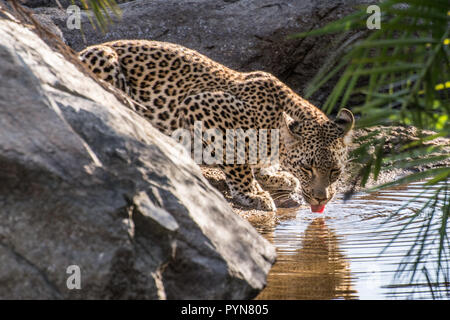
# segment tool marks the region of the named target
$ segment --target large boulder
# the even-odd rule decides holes
[[[303,39],[287,40],[287,36],[299,32],[308,31],[340,18],[354,10],[356,5],[365,5],[374,4],[375,0],[326,0],[277,2],[272,0],[162,0],[150,1],[138,0],[120,4],[123,12],[122,19],[111,26],[105,34],[101,33],[98,28],[93,29],[86,14],[82,14],[81,24],[83,33],[76,29],[70,30],[67,26],[68,16],[65,11],[52,8],[42,8],[35,11],[44,14],[48,14],[61,29],[68,44],[78,51],[89,45],[120,39],[143,39],[173,42],[194,49],[227,66],[240,71],[262,70],[272,73],[301,94],[321,66],[333,47],[337,42],[344,41],[351,36],[332,35]],[[313,97],[312,101],[318,105],[325,100],[332,87],[332,83]]]
[[[252,298],[265,286],[266,276],[275,259],[275,249],[253,229],[248,222],[234,214],[222,196],[203,177],[198,167],[172,139],[161,134],[145,120],[123,105],[115,96],[47,46],[37,35],[23,26],[0,17],[0,290],[0,298],[29,299],[100,299],[123,298],[156,299],[237,299]]]

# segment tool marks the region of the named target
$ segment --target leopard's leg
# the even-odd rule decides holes
[[[271,167],[267,168],[255,168],[254,173],[255,177],[263,188],[266,190],[289,191],[295,191],[300,189],[300,184],[298,179],[289,172],[280,170],[276,167]]]
[[[263,188],[270,193],[277,207],[281,208],[297,206],[302,203],[301,190],[299,180],[290,173],[286,171],[282,171],[275,167],[271,167],[267,168],[255,168],[254,173],[255,177]]]
[[[276,207],[272,198],[268,192],[263,190],[254,177],[252,169],[249,165],[223,165],[219,167],[223,170],[225,175],[227,184],[230,190],[232,197],[241,204],[245,206],[250,206],[259,210],[270,211],[276,211]]]
[[[200,120],[203,130],[213,129],[217,129],[223,140],[224,146],[223,158],[217,163],[224,173],[226,178],[226,182],[234,199],[242,205],[268,211],[275,211],[276,208],[270,194],[262,189],[258,182],[254,178],[252,169],[249,165],[241,164],[228,164],[226,145],[226,141],[227,137],[226,130],[239,128],[243,130],[249,129],[248,117],[250,114],[251,107],[231,94],[224,92],[217,91],[215,92],[204,92],[194,95],[186,97],[180,107],[179,118],[183,118],[186,125],[195,135],[195,123]],[[249,155],[252,151],[248,149],[248,143],[244,152]],[[237,150],[234,150],[233,159],[237,159]],[[203,147],[206,148],[206,142],[203,140]]]

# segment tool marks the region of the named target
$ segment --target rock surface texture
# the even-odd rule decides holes
[[[275,250],[249,224],[234,213],[221,195],[203,177],[199,169],[176,143],[160,133],[145,120],[124,106],[118,99],[53,51],[32,32],[20,25],[0,17],[0,285],[0,299],[133,299],[239,299],[252,298],[264,287],[267,274],[275,259]],[[73,264],[79,267],[81,289],[68,290],[67,281],[73,279],[66,269]]]

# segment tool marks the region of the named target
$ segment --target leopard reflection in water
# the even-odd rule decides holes
[[[279,249],[277,262],[272,268],[268,277],[268,284],[265,290],[264,289],[256,299],[290,299],[295,296],[298,299],[358,299],[357,292],[352,287],[352,281],[349,263],[339,247],[339,237],[334,230],[328,227],[324,218],[315,218],[309,225],[301,238],[301,243],[294,255],[290,254],[283,254]]]

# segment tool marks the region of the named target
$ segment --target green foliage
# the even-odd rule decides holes
[[[449,38],[450,4],[449,0],[388,0],[378,3],[381,14],[381,28],[372,30],[367,29],[366,21],[371,14],[366,13],[366,7],[362,7],[354,13],[319,29],[304,33],[294,34],[291,38],[318,36],[330,33],[354,33],[351,38],[359,40],[346,42],[336,49],[319,71],[306,90],[305,95],[308,98],[332,79],[338,76],[337,83],[322,107],[323,111],[330,113],[350,104],[350,109],[361,118],[357,121],[357,127],[364,128],[380,125],[411,125],[419,128],[419,140],[400,141],[401,147],[383,152],[384,139],[378,139],[376,131],[361,139],[361,146],[353,152],[351,156],[360,169],[355,174],[356,179],[364,188],[371,175],[376,181],[381,170],[413,167],[419,165],[425,165],[431,169],[420,172],[416,172],[372,189],[372,191],[417,181],[424,181],[425,186],[433,185],[442,187],[433,189],[434,195],[420,211],[431,210],[433,214],[440,211],[441,221],[437,276],[444,270],[441,263],[441,258],[448,250],[447,223],[450,205],[450,195],[448,185],[450,174],[450,167],[435,166],[450,158],[449,152],[443,152],[441,147],[428,145],[427,141],[440,137],[450,137],[449,117],[450,109],[450,79]],[[418,260],[413,264],[414,268],[413,277],[420,264],[422,249],[428,234],[429,225],[424,225],[418,236],[419,243],[415,246]],[[432,135],[421,133],[423,129],[433,130],[437,133]]]
[[[84,10],[91,10],[92,14],[95,19],[93,19],[91,15],[88,15],[91,24],[95,29],[97,25],[103,33],[106,31],[109,25],[113,24],[113,15],[117,17],[121,17],[121,11],[115,0],[80,0]],[[72,4],[76,4],[74,0],[72,0]]]
[[[355,13],[329,24],[323,28],[290,36],[295,37],[318,36],[328,33],[345,32],[360,32],[366,35],[361,40],[344,44],[321,68],[304,93],[307,98],[319,89],[335,75],[340,74],[339,80],[321,108],[328,113],[352,103],[352,111],[361,116],[356,125],[361,128],[379,125],[412,125],[422,129],[430,129],[436,131],[438,136],[449,136],[450,130],[448,119],[450,111],[450,84],[449,33],[450,3],[446,0],[419,1],[415,0],[402,1],[398,0],[390,0],[378,4],[381,10],[381,29],[368,30],[366,24],[368,16],[365,7]],[[363,166],[360,176],[365,177],[369,171],[376,179],[380,171],[382,163],[391,162],[391,167],[405,168],[404,163],[394,161],[399,155],[383,154],[382,150],[383,140],[372,139],[362,146],[354,156]],[[407,159],[417,148],[422,148],[428,139],[424,134],[420,140],[403,146],[400,155]],[[437,157],[424,157],[423,163],[430,163],[444,160],[448,154]],[[370,156],[364,146],[375,146],[375,151]],[[438,182],[448,179],[448,175],[439,175]]]

